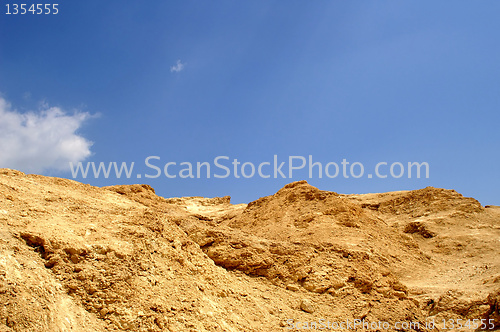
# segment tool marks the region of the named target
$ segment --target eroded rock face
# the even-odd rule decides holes
[[[249,204],[239,215],[219,221],[217,227],[206,227],[203,222],[179,224],[216,264],[228,269],[236,269],[251,275],[264,276],[276,284],[285,287],[289,282],[301,285],[305,290],[320,294],[327,293],[332,294],[343,288],[352,292],[367,294],[381,290],[386,297],[399,298],[395,290],[390,291],[396,279],[387,269],[380,269],[380,257],[375,251],[367,249],[373,244],[366,245],[366,250],[348,245],[346,240],[354,239],[358,242],[369,242],[381,233],[388,239],[397,239],[400,235],[382,222],[365,213],[361,207],[334,193],[321,191],[303,181],[288,185],[272,196],[266,197]]]
[[[307,292],[341,297],[352,296],[376,299],[385,298],[384,302],[375,304],[370,311],[382,314],[395,305],[390,299],[397,300],[396,307],[408,300],[409,308],[414,304],[422,308],[427,316],[433,311],[421,304],[425,299],[425,290],[407,288],[397,275],[405,271],[422,271],[422,275],[435,268],[436,260],[428,253],[423,252],[418,242],[436,238],[434,252],[449,253],[444,250],[451,239],[446,236],[442,238],[435,230],[435,216],[449,216],[448,222],[459,224],[465,213],[466,218],[476,218],[484,212],[477,201],[463,197],[452,191],[430,188],[415,192],[404,192],[378,198],[388,206],[400,206],[396,208],[384,208],[386,215],[373,207],[374,203],[358,202],[363,199],[319,190],[301,181],[286,186],[274,195],[261,198],[249,204],[240,214],[215,218],[215,223],[209,225],[195,221],[179,223],[215,263],[225,268],[265,277],[280,287],[294,291],[301,290]],[[467,311],[457,311],[441,310],[445,316],[477,317],[486,311],[484,295],[471,296],[461,296],[453,305],[457,307],[472,307]],[[410,214],[401,219],[405,226],[400,228],[389,222],[405,211],[409,211],[412,205],[418,206],[413,220]],[[432,221],[420,220],[425,213]],[[457,208],[446,200],[458,201]],[[439,303],[439,296],[429,293],[435,300]],[[421,275],[419,283],[425,282],[425,276]],[[421,206],[425,208],[425,212],[420,211]],[[468,201],[472,206],[467,208]],[[375,203],[379,207],[384,204]]]
[[[11,170],[0,170],[0,302],[0,329],[48,331],[63,330],[88,331],[126,330],[145,331],[286,331],[286,320],[309,321],[327,317],[331,320],[362,319],[375,321],[424,321],[429,317],[448,319],[488,318],[499,324],[498,288],[500,277],[498,266],[499,209],[482,209],[476,201],[447,190],[426,188],[419,191],[361,195],[344,195],[320,190],[302,181],[289,184],[275,194],[244,205],[231,205],[229,197],[215,198],[190,197],[165,199],[156,195],[148,185],[117,186],[98,188],[68,180],[31,175]]]
[[[487,302],[489,306],[488,310],[480,317],[488,320],[488,329],[493,329],[496,327],[497,330],[500,325],[500,290],[497,290],[492,293],[488,295]]]
[[[406,192],[396,196],[391,197],[388,199],[382,200],[376,204],[371,206],[377,210],[388,213],[403,214],[408,214],[412,216],[417,217],[430,213],[451,210],[456,210],[456,212],[469,213],[481,213],[484,209],[478,201],[472,198],[467,198],[453,190],[440,189],[440,188],[427,187],[423,189]]]
[[[404,233],[413,234],[418,234],[424,237],[425,238],[431,238],[437,235],[433,232],[428,229],[427,225],[421,222],[417,221],[412,221],[414,222],[409,222],[405,227],[403,231]]]

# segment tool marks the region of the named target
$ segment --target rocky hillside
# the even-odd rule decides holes
[[[289,184],[272,196],[264,197],[248,204],[232,205],[229,197],[213,198],[190,197],[164,198],[155,195],[154,189],[146,185],[118,186],[99,188],[69,180],[24,174],[14,170],[0,169],[0,299],[0,331],[287,331],[314,327],[312,323],[336,324],[357,319],[370,323],[387,323],[388,330],[427,331],[432,320],[439,330],[451,330],[441,321],[485,319],[486,330],[500,328],[500,207],[482,207],[477,201],[450,190],[432,188],[379,194],[346,195],[320,190],[302,181]],[[401,329],[401,321],[415,324]],[[480,330],[471,324],[464,329]]]

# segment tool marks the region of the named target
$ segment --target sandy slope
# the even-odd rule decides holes
[[[500,209],[493,207],[484,208],[473,198],[466,198],[451,190],[428,188],[415,191],[359,195],[345,195],[318,190],[303,181],[289,184],[275,194],[247,204],[232,205],[229,198],[161,198],[147,185],[119,186],[98,188],[68,180],[31,175],[7,169],[0,169],[0,299],[0,331],[113,331],[118,330],[151,331],[289,331],[293,324],[324,319],[335,322],[357,319],[373,322],[421,322],[420,330],[425,331],[425,320],[490,318],[496,326],[500,326],[499,305],[500,261]]]

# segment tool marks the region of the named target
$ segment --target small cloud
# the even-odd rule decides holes
[[[183,70],[185,65],[185,64],[182,63],[181,60],[177,60],[176,65],[170,67],[170,71],[173,72],[179,72]]]
[[[85,159],[91,155],[90,147],[92,143],[76,132],[91,115],[85,112],[76,112],[72,114],[68,114],[59,107],[49,107],[45,102],[38,112],[21,113],[12,109],[10,104],[4,99],[0,97],[0,167],[4,167],[16,169],[26,172],[34,172],[39,173],[49,169],[68,170],[70,162],[76,163]]]

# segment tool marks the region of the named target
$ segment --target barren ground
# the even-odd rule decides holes
[[[456,331],[469,329],[444,328],[442,321],[483,319],[500,329],[500,207],[483,207],[474,198],[466,198],[454,191],[429,187],[420,190],[358,195],[346,195],[320,190],[302,181],[289,184],[275,194],[246,204],[232,205],[229,197],[215,198],[190,197],[162,199],[147,185],[118,186],[99,188],[69,180],[32,175],[0,168],[0,302],[0,331],[290,331],[292,327],[312,327],[304,323],[322,320],[333,322],[360,319],[370,322],[388,322],[393,330],[395,322],[420,322],[419,331],[428,331],[424,322],[434,320],[438,330]]]

